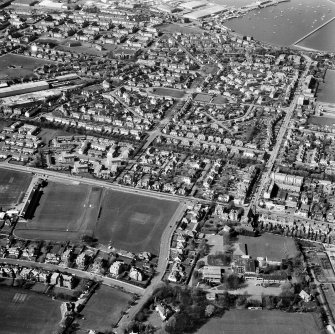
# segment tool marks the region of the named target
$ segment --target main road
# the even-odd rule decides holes
[[[75,175],[70,175],[61,173],[54,171],[32,167],[11,164],[6,161],[2,161],[4,162],[0,162],[0,168],[2,168],[28,173],[32,173],[41,178],[47,178],[51,180],[60,181],[64,182],[64,181],[80,183],[89,185],[94,186],[99,186],[103,188],[130,193],[137,193],[140,195],[175,201],[183,201],[187,200],[200,202],[206,204],[211,204],[212,201],[191,197],[187,197],[179,195],[159,192],[151,190],[131,187],[113,183],[107,181],[96,179],[92,179]]]
[[[24,260],[13,259],[9,258],[0,258],[0,263],[14,265],[18,265],[24,267],[35,268],[39,268],[53,272],[57,271],[74,275],[81,278],[95,280],[100,282],[103,284],[113,287],[119,287],[131,293],[140,294],[138,295],[143,295],[146,290],[142,288],[116,279],[93,273],[72,268],[69,268],[57,265],[46,263],[42,263]]]
[[[285,134],[291,120],[292,116],[297,104],[298,96],[296,95],[288,108],[286,108],[286,115],[283,122],[276,139],[276,144],[273,149],[271,153],[270,157],[266,164],[265,170],[261,178],[260,184],[256,192],[253,200],[250,204],[250,208],[256,210],[258,206],[260,197],[265,187],[268,183],[271,176],[271,173],[273,168],[279,151]],[[308,74],[311,62],[308,58],[306,68],[299,81],[303,82]]]

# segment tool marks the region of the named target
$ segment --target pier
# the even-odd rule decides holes
[[[294,41],[293,45],[296,45],[311,35],[325,26],[329,23],[333,21],[335,18],[335,17],[333,17],[327,21],[323,24],[310,32],[299,39],[295,42]]]

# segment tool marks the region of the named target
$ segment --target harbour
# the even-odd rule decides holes
[[[312,36],[319,31],[318,39],[322,38],[322,33],[327,30],[327,23],[331,24],[335,16],[335,2],[328,0],[320,0],[316,2],[313,0],[291,0],[288,2],[279,3],[275,6],[271,6],[257,10],[253,10],[238,18],[234,18],[223,23],[224,25],[240,34],[251,36],[258,40],[280,46],[291,46],[300,43]],[[335,43],[326,43],[329,48],[325,49],[319,42],[314,46],[309,44],[308,48],[323,51],[335,51]],[[232,1],[228,0],[216,0],[216,3],[229,6]],[[245,5],[250,4],[250,1],[239,0],[235,3],[238,5]],[[306,47],[303,43],[298,45]]]

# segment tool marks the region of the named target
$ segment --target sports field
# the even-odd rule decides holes
[[[318,316],[313,313],[289,313],[278,311],[256,310],[231,310],[226,312],[222,318],[214,318],[197,331],[197,334],[257,334],[261,333],[268,334],[320,334],[322,329],[321,324],[319,324]]]
[[[258,237],[250,237],[241,235],[238,239],[239,246],[241,250],[245,253],[247,249],[247,254],[253,258],[262,257],[266,257],[270,261],[280,261],[287,258],[291,258],[297,255],[297,249],[294,240],[291,238],[287,238],[282,236],[266,233]]]
[[[134,252],[148,251],[156,255],[159,254],[160,239],[163,232],[178,206],[178,202],[163,200],[151,197],[141,196],[142,195],[114,191],[106,191],[102,206],[102,210],[94,234],[99,241],[106,244],[110,242],[113,247]]]
[[[0,208],[2,207],[3,210],[8,209],[12,207],[16,204],[22,201],[24,195],[27,190],[32,179],[31,174],[27,173],[23,173],[0,168]]]
[[[60,308],[61,302],[57,300],[53,300],[49,297],[32,292],[28,290],[4,287],[0,287],[0,317],[1,321],[0,330],[0,334],[54,334],[58,326],[58,323],[61,319],[61,315]]]
[[[19,237],[30,239],[59,240],[77,240],[89,230],[93,231],[94,225],[98,216],[99,204],[102,192],[102,188],[92,187],[77,183],[70,184],[66,183],[50,182],[43,190],[43,194],[41,197],[40,202],[36,209],[33,219],[25,223],[20,223],[15,230],[15,235]]]
[[[112,326],[117,323],[121,316],[121,312],[127,309],[128,305],[128,301],[132,299],[131,295],[104,285],[101,285],[100,287],[93,295],[89,300],[83,311],[80,313],[83,315],[83,319],[78,320],[79,325],[80,329],[86,332],[92,329],[98,332],[104,332],[111,329]]]
[[[36,58],[12,54],[8,54],[0,57],[0,79],[9,79],[22,78],[26,76],[33,76],[33,70],[38,67],[43,65],[53,63],[52,61],[43,60]]]
[[[66,183],[50,182],[43,190],[42,196],[32,219],[25,223],[21,222],[16,225],[14,234],[18,237],[35,240],[78,240],[84,235],[94,236],[102,244],[110,244],[116,248],[134,252],[148,251],[156,255],[159,255],[160,239],[162,234],[178,206],[178,202],[158,199],[137,194],[108,190],[78,183]]]

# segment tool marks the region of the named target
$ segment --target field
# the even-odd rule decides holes
[[[310,124],[322,126],[329,125],[333,125],[335,122],[335,118],[328,117],[312,116],[310,118],[309,116],[308,123]]]
[[[27,290],[4,287],[0,287],[0,309],[1,319],[0,334],[51,334],[55,332],[58,326],[57,325],[61,318],[60,306],[61,302],[50,298],[44,295],[40,295]]]
[[[32,179],[31,175],[27,173],[23,173],[4,169],[0,169],[0,208],[7,209],[11,208],[22,200],[25,193]]]
[[[10,54],[8,54],[0,57],[0,79],[11,79],[22,78],[26,76],[32,76],[34,69],[43,65],[52,63],[51,61],[43,60],[35,58]],[[9,68],[10,64],[12,66],[17,66],[14,68]]]
[[[37,207],[33,219],[26,223],[20,223],[15,230],[15,235],[19,237],[30,239],[61,240],[77,240],[91,228],[90,224],[95,223],[98,212],[102,188],[92,187],[76,183],[71,184],[67,183],[62,183],[50,182],[43,190],[43,194]]]
[[[25,223],[20,223],[16,226],[15,233],[17,237],[35,240],[39,239],[50,240],[78,240],[84,235],[93,235],[100,243],[107,244],[111,243],[116,248],[134,252],[148,251],[158,255],[161,235],[178,206],[178,202],[162,200],[150,197],[146,197],[136,194],[107,190],[97,187],[93,187],[76,182],[70,183],[50,182],[43,190],[42,196],[32,219]]]
[[[290,258],[294,257],[297,253],[297,250],[293,239],[267,233],[266,233],[259,237],[255,237],[239,236],[238,242],[241,250],[245,253],[245,245],[247,245],[247,250],[248,254],[253,258],[262,257],[267,257],[268,260],[279,261],[283,259]]]
[[[164,32],[172,33],[179,32],[186,34],[197,34],[202,32],[202,30],[200,28],[196,27],[188,27],[177,24],[172,23],[170,24],[164,24],[157,26],[158,29]]]
[[[0,131],[2,131],[4,127],[5,127],[11,124],[12,123],[13,123],[12,121],[8,121],[3,119],[0,119]]]
[[[317,315],[310,313],[300,314],[302,313],[289,313],[278,311],[250,310],[230,310],[221,318],[214,318],[197,331],[197,334],[246,334],[257,334],[261,333],[268,334],[314,334],[321,333],[321,324],[318,324]]]
[[[185,95],[185,91],[177,89],[163,88],[154,88],[153,91],[154,94],[164,96],[169,96],[175,98],[181,98]]]
[[[107,191],[103,200],[101,215],[94,234],[99,241],[106,244],[110,242],[114,247],[134,252],[148,251],[157,255],[159,254],[160,238],[167,224],[178,207],[178,202],[156,199],[158,198],[139,196],[141,195],[112,191]]]
[[[324,83],[320,83],[317,93],[317,100],[326,103],[335,104],[334,88],[335,82],[335,70],[327,70]],[[334,22],[335,24],[335,19]]]
[[[121,291],[112,288],[107,286],[101,285],[99,289],[92,296],[82,312],[83,319],[78,320],[79,326],[81,330],[89,330],[93,329],[99,332],[103,332],[107,330],[110,330],[113,325],[117,323],[121,315],[122,311],[127,309],[128,301],[132,299],[130,295]]]

